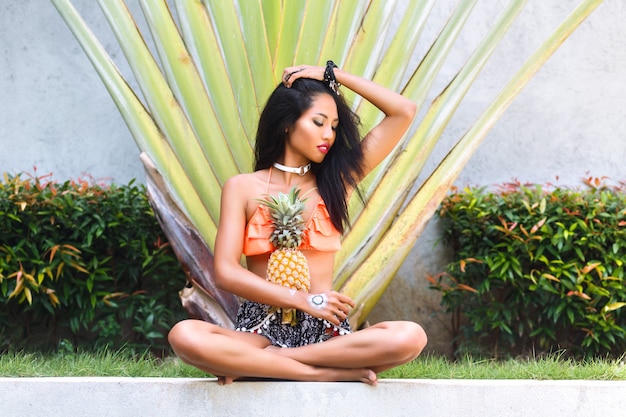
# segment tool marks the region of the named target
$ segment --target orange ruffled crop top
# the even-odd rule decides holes
[[[341,234],[333,225],[325,204],[321,197],[320,197],[304,229],[302,242],[299,248],[301,250],[315,250],[327,252],[334,252],[341,249]],[[275,249],[269,238],[274,229],[271,220],[269,208],[263,205],[259,205],[248,222],[245,232],[243,253],[247,256],[259,255],[269,253]],[[266,194],[269,189],[269,183],[271,175],[271,167],[270,169]]]

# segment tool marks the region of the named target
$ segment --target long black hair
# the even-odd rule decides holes
[[[336,139],[329,152],[321,163],[312,163],[311,172],[316,176],[317,188],[328,209],[332,222],[336,229],[343,233],[345,225],[349,224],[347,199],[349,190],[353,189],[362,198],[357,186],[362,175],[363,154],[359,132],[360,120],[343,98],[321,81],[299,77],[289,89],[280,83],[270,96],[260,116],[255,145],[255,171],[269,168],[283,156],[289,129],[294,125],[301,115],[311,107],[313,99],[320,94],[327,94],[333,98],[337,107],[339,121],[336,132]]]

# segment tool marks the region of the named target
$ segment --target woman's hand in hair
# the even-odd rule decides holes
[[[289,88],[297,78],[308,78],[323,81],[324,75],[325,67],[321,67],[306,65],[298,65],[300,66],[287,67],[283,72],[282,82],[285,86]]]

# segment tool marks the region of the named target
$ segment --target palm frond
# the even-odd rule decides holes
[[[140,90],[134,93],[68,0],[52,0],[96,68],[116,103],[138,145],[163,177],[167,192],[212,250],[218,223],[221,187],[229,176],[252,170],[254,134],[259,113],[266,99],[277,84],[285,67],[305,63],[322,64],[330,57],[348,71],[372,79],[413,99],[423,111],[423,117],[416,119],[399,146],[362,184],[369,201],[366,209],[356,201],[349,203],[354,226],[344,237],[342,250],[337,254],[335,287],[355,298],[360,306],[352,321],[361,323],[384,291],[449,188],[494,123],[543,63],[602,0],[582,0],[574,11],[534,53],[419,188],[417,192],[412,191],[440,137],[493,52],[527,1],[512,0],[468,59],[428,108],[425,101],[461,30],[465,27],[478,0],[459,1],[418,66],[411,63],[436,1],[402,2],[383,0],[303,0],[299,1],[251,0],[174,0],[177,19],[173,18],[166,0],[139,0],[158,56],[153,56],[123,0],[100,0],[100,5],[123,50]],[[374,126],[383,115],[371,105],[347,90],[343,92],[368,128]],[[397,8],[404,7],[402,17],[396,19]]]

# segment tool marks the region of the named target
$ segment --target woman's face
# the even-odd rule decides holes
[[[334,100],[329,94],[320,94],[313,97],[311,107],[302,114],[289,131],[286,147],[288,152],[291,151],[296,158],[302,161],[295,160],[294,162],[303,165],[309,162],[321,163],[334,143],[336,136],[336,130],[339,122],[337,108]]]

